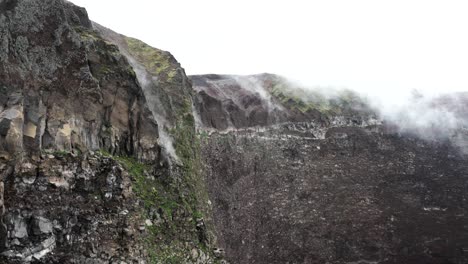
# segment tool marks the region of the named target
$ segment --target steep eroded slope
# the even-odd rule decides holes
[[[346,263],[350,264],[375,263],[389,264],[406,263],[453,263],[460,264],[468,262],[468,220],[467,211],[468,171],[466,149],[466,131],[462,126],[457,129],[432,127],[416,130],[412,127],[400,128],[398,123],[389,123],[382,120],[359,100],[345,100],[306,90],[292,90],[282,85],[272,85],[278,77],[268,75],[257,89],[262,89],[266,96],[228,76],[192,76],[200,105],[196,107],[202,123],[199,127],[210,195],[214,208],[214,219],[221,247],[225,248],[227,260],[233,263]],[[270,110],[267,115],[281,117],[276,119],[251,119],[247,108],[239,107],[240,111],[229,112],[230,102],[242,102],[246,94],[259,102],[268,97],[281,114]],[[456,106],[455,102],[442,99],[443,104],[436,102],[429,107]],[[240,125],[229,120],[237,120],[239,115],[251,121]],[[267,103],[258,103],[258,110]],[[461,113],[458,118],[467,118]],[[314,115],[303,115],[310,112]]]

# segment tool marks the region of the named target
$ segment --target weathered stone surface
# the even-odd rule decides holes
[[[362,119],[366,119],[375,115],[364,102],[353,92],[345,90],[336,92],[335,98],[327,98],[320,94],[298,93],[302,88],[277,75],[269,74],[263,74],[246,76],[230,75],[219,75],[211,74],[190,76],[196,94],[195,99],[194,113],[199,120],[199,127],[208,130],[214,129],[219,131],[243,128],[268,126],[288,122],[302,122],[317,121],[321,123],[328,123],[337,115]]]
[[[105,263],[112,260],[122,259],[130,262],[145,259],[144,245],[139,244],[137,237],[142,233],[135,231],[131,231],[138,236],[127,237],[122,235],[123,228],[135,230],[141,213],[136,194],[124,198],[123,193],[131,188],[131,179],[118,163],[109,158],[96,155],[85,157],[75,157],[68,154],[61,158],[44,159],[37,162],[31,161],[37,169],[37,180],[30,184],[26,184],[21,180],[24,172],[19,171],[9,176],[6,180],[7,188],[4,195],[9,198],[5,203],[6,210],[4,216],[9,234],[5,242],[2,256],[10,263],[21,263],[36,259],[43,263],[84,263],[89,260],[98,263]],[[70,188],[64,189],[60,188],[50,182],[50,177],[61,177]],[[103,180],[111,176],[115,179],[116,185]],[[122,216],[118,213],[124,208],[129,211],[128,215]],[[108,192],[113,193],[112,197],[105,197]]]
[[[216,243],[211,217],[211,208],[208,204],[208,196],[201,169],[200,148],[197,137],[192,107],[192,99],[193,93],[191,83],[184,70],[170,53],[150,46],[142,41],[124,36],[104,27],[94,23],[96,30],[108,41],[118,46],[120,51],[128,60],[132,66],[141,86],[150,109],[159,126],[159,142],[162,149],[162,157],[159,161],[160,166],[170,168],[165,172],[151,175],[150,178],[163,182],[165,190],[151,190],[156,196],[160,192],[167,193],[167,197],[154,197],[158,200],[165,199],[160,208],[154,207],[148,209],[148,221],[143,221],[140,226],[140,230],[148,230],[153,233],[153,239],[157,241],[153,246],[153,255],[152,262],[161,263],[171,262],[176,263],[210,263],[221,260],[211,249]],[[198,249],[199,254],[197,259],[190,258],[191,252],[194,246]]]
[[[203,184],[199,170],[198,149],[190,144],[195,141],[195,128],[192,113],[191,85],[181,66],[170,53],[152,48],[137,40],[118,35],[130,48],[120,50],[118,44],[89,20],[85,10],[63,0],[0,0],[0,263],[213,263],[216,258],[210,248],[214,242],[208,229],[199,229],[197,220],[204,212]],[[192,259],[191,252],[194,248],[200,252],[198,258]],[[148,84],[145,77],[155,81]],[[154,55],[148,58],[144,52]]]
[[[210,199],[213,203],[214,217],[220,246],[225,249],[226,259],[233,263],[377,263],[381,264],[400,263],[468,263],[468,224],[466,196],[468,185],[467,132],[461,127],[430,127],[419,130],[402,129],[379,118],[358,101],[356,105],[322,103],[318,100],[309,105],[296,99],[290,101],[282,91],[273,89],[265,82],[261,88],[272,96],[257,96],[258,106],[266,105],[265,97],[278,104],[286,119],[271,121],[245,118],[243,123],[235,123],[237,113],[243,118],[248,116],[248,108],[238,104],[256,90],[236,81],[236,76],[192,76],[198,99],[196,107],[200,116],[201,141]],[[464,96],[436,99],[430,107],[452,108],[458,106],[454,101],[467,100]],[[461,124],[467,124],[466,108],[455,110]],[[229,111],[227,102],[236,102],[241,112]],[[319,111],[314,115],[307,116],[303,110],[316,107]],[[335,109],[321,108],[321,104],[335,107]],[[257,80],[262,77],[248,76]]]
[[[53,227],[51,221],[43,217],[37,216],[33,216],[33,220],[32,227],[34,235],[39,235],[48,234],[52,233],[53,229]]]
[[[178,161],[175,147],[177,138],[174,134],[173,130],[177,127],[185,129],[181,127],[189,126],[194,131],[192,111],[192,86],[184,70],[174,57],[168,52],[150,46],[139,40],[121,35],[94,22],[95,29],[108,41],[115,44],[119,49],[122,54],[126,57],[133,68],[141,86],[150,110],[154,118],[159,123],[159,141],[163,152],[173,160]]]
[[[286,121],[288,117],[287,113],[281,105],[272,101],[272,97],[266,93],[258,76],[239,76],[217,75],[190,76],[194,87],[197,92],[195,99],[196,103],[195,108],[200,120],[200,125],[207,128],[214,128],[218,130],[225,130],[229,128],[244,128],[254,126],[263,126]]]
[[[108,43],[95,33],[84,9],[75,6],[68,2],[59,0],[33,1],[9,1],[4,1],[0,12],[0,21],[1,42],[4,47],[1,52],[0,77],[1,108],[0,113],[0,150],[14,153],[35,152],[46,149],[55,149],[81,152],[90,149],[99,149],[103,148],[115,153],[132,154],[138,153],[143,159],[156,159],[158,154],[157,135],[157,125],[148,108],[143,94],[127,61],[118,51],[117,47]]]
[[[27,226],[25,221],[24,218],[19,215],[12,215],[8,220],[9,223],[11,227],[11,237],[20,239],[28,237],[28,235]]]

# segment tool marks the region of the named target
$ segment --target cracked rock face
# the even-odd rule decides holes
[[[139,230],[139,226],[143,221],[137,198],[131,191],[131,181],[127,172],[116,162],[110,158],[95,154],[84,157],[76,157],[69,154],[62,156],[47,155],[40,160],[16,165],[15,173],[5,175],[4,206],[3,223],[1,224],[2,236],[0,263],[23,263],[27,262],[54,263],[106,263],[114,261],[124,261],[132,263],[145,259],[146,253],[138,238],[145,233]],[[34,180],[29,179],[34,175]]]
[[[141,42],[104,29],[90,21],[85,10],[63,0],[0,0],[0,263],[169,263],[212,263],[221,256],[212,252],[213,235],[207,222],[211,217],[205,212],[201,195],[206,191],[195,167],[195,147],[191,145],[195,136],[192,112],[191,84],[180,65],[170,53],[153,48]],[[125,48],[120,50],[114,35],[127,42]],[[141,76],[143,71],[152,82],[147,84]],[[172,134],[178,142],[173,144]],[[153,54],[149,59],[145,53]]]
[[[117,155],[132,155],[144,160],[159,160],[158,126],[153,118],[131,67],[116,46],[105,41],[93,31],[85,10],[65,1],[53,0],[1,0],[0,5],[0,114],[0,187],[1,199],[0,248],[1,254],[0,263],[106,263],[116,261],[138,262],[146,259],[147,254],[138,239],[141,209],[131,188],[129,174],[114,161],[98,156],[81,155],[92,150],[104,149]],[[131,212],[125,216],[120,215],[122,210]],[[80,156],[68,156],[63,153],[74,153]]]
[[[301,101],[305,98],[298,95],[290,95],[284,91],[300,90],[300,87],[279,76],[271,74],[262,74],[246,76],[232,75],[211,75],[198,75],[190,76],[196,93],[195,98],[194,114],[199,120],[198,126],[203,129],[221,131],[254,127],[263,127],[288,122],[299,122],[318,121],[322,123],[329,123],[338,112],[340,116],[351,118],[366,119],[373,115],[365,104],[359,100],[349,100],[354,98],[359,99],[350,91],[338,96],[338,100],[331,100],[319,97],[307,98],[311,101]],[[320,101],[317,107],[311,107],[316,100]],[[325,115],[324,108],[328,111]]]
[[[105,41],[93,31],[85,10],[64,1],[55,0],[37,1],[22,1],[4,0],[0,6],[0,42],[2,47],[0,54],[0,151],[16,154],[31,153],[46,149],[57,149],[71,151],[84,151],[88,149],[106,149],[114,153],[130,154],[137,153],[144,159],[157,159],[158,152],[157,141],[157,125],[146,105],[144,97],[131,68],[116,46]]]
[[[226,130],[230,128],[245,128],[255,126],[264,126],[288,120],[288,113],[285,108],[273,101],[272,98],[263,87],[263,76],[242,76],[220,75],[199,75],[195,76],[191,76],[194,88],[197,93],[195,99],[196,100],[195,109],[200,119],[200,125],[206,128],[213,128],[217,130]]]

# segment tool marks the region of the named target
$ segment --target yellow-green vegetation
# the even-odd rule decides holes
[[[184,203],[190,207],[189,211],[193,220],[196,222],[203,220],[207,228],[204,239],[199,238],[199,248],[209,254],[208,248],[213,239],[212,228],[209,217],[211,213],[208,203],[209,198],[205,184],[200,153],[201,144],[198,136],[195,130],[195,121],[192,112],[191,100],[187,97],[183,102],[182,106],[178,109],[176,115],[177,119],[175,127],[170,131],[174,140],[176,152],[181,164],[180,171],[183,179],[179,188],[186,191],[183,195]]]
[[[104,75],[108,75],[114,73],[114,71],[112,69],[105,65],[99,65],[99,66],[96,71],[97,71],[98,76]]]
[[[327,116],[341,114],[347,111],[354,106],[359,106],[364,104],[364,101],[355,93],[349,90],[344,89],[340,90],[334,90],[326,96],[327,91],[310,89],[305,89],[294,85],[282,80],[277,80],[270,89],[271,94],[285,106],[291,109],[296,109],[304,113],[314,109]]]
[[[187,98],[184,102],[182,107],[177,112],[177,119],[175,127],[170,132],[174,139],[175,145],[176,153],[181,162],[181,172],[184,178],[185,187],[188,192],[187,202],[192,205],[191,211],[194,219],[203,218],[203,215],[209,213],[209,209],[206,204],[209,198],[204,183],[200,153],[200,139],[197,135],[195,129],[195,122],[192,114],[191,101]]]
[[[68,155],[69,153],[70,155],[70,152],[65,150],[55,150],[57,151],[53,151],[52,154],[57,157],[64,157]]]
[[[126,40],[128,47],[130,53],[141,63],[146,67],[149,72],[153,74],[158,76],[163,77],[169,82],[173,80],[177,73],[176,69],[173,66],[171,62],[172,58],[170,54],[161,50],[152,47],[141,41],[137,39],[127,37]]]
[[[206,143],[208,142],[209,136],[208,132],[207,132],[203,130],[199,132],[198,132],[197,136],[199,141],[201,142],[199,143]]]
[[[178,161],[174,162],[169,177],[158,179],[153,182],[144,179],[142,184],[136,184],[139,195],[151,206],[155,205],[163,211],[165,225],[155,225],[150,227],[152,235],[149,240],[153,249],[151,257],[153,263],[184,263],[188,253],[194,248],[204,251],[206,255],[211,255],[209,248],[213,236],[209,234],[212,229],[209,222],[211,213],[208,204],[208,196],[202,173],[202,165],[200,155],[200,142],[195,130],[195,123],[192,113],[191,89],[185,83],[183,78],[178,78],[180,66],[174,58],[168,53],[152,47],[136,39],[126,38],[129,53],[153,75],[158,77],[158,84],[152,88],[159,89],[160,101],[168,113],[168,131],[172,138]],[[205,223],[203,227],[197,226],[197,224]],[[154,187],[155,183],[160,187]]]
[[[159,100],[162,108],[166,109],[166,119],[170,120],[171,126],[175,126],[178,122],[172,122],[176,120],[180,120],[181,117],[177,116],[180,112],[179,110],[185,107],[185,101],[190,100],[191,94],[191,89],[188,85],[188,79],[184,75],[183,70],[180,65],[170,53],[154,48],[137,39],[125,37],[127,45],[128,51],[133,58],[146,68],[147,72],[157,79],[157,82],[153,82],[152,89],[156,89],[159,96]]]
[[[112,158],[117,161],[129,172],[133,179],[133,186],[135,194],[142,200],[146,212],[157,210],[160,214],[163,223],[147,226],[149,236],[145,238],[148,248],[151,263],[184,263],[191,248],[195,247],[210,255],[209,246],[210,238],[201,233],[197,228],[197,222],[206,220],[205,216],[210,212],[207,204],[208,196],[202,177],[199,153],[200,144],[194,128],[194,121],[191,111],[191,100],[186,100],[183,108],[178,111],[178,120],[176,126],[171,130],[180,164],[174,168],[175,174],[171,177],[151,177],[153,168],[149,165],[141,163],[131,157],[113,156],[102,150],[101,154]],[[191,245],[187,247],[187,241],[191,241]]]
[[[114,44],[108,41],[103,39],[96,31],[81,27],[77,26],[79,27],[74,27],[75,30],[80,36],[83,41],[94,42],[100,41],[104,43],[105,45],[110,46],[115,46]],[[118,48],[116,46],[117,50],[118,52]]]
[[[101,155],[111,158],[120,163],[132,177],[134,192],[142,202],[144,206],[144,210],[143,215],[149,218],[149,212],[154,211],[158,212],[161,218],[161,223],[156,223],[151,226],[145,226],[149,233],[143,239],[146,244],[151,263],[157,264],[164,263],[182,263],[184,258],[187,254],[187,249],[184,248],[182,236],[188,228],[181,213],[190,208],[183,208],[187,206],[181,199],[177,189],[173,185],[169,184],[165,180],[149,176],[153,169],[150,165],[145,164],[138,161],[134,157],[113,156],[108,152],[101,150]],[[194,230],[196,223],[188,223]],[[183,221],[178,221],[180,216]]]
[[[83,27],[78,27],[74,29],[80,34],[80,35],[83,40],[88,41],[97,41],[101,39],[97,34],[96,32],[82,28]]]

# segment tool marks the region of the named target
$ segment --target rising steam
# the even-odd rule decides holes
[[[402,134],[410,134],[426,140],[448,140],[459,147],[463,152],[468,154],[468,93],[458,92],[449,92],[445,94],[430,91],[410,90],[405,92],[400,90],[393,91],[390,89],[375,89],[374,91],[354,89],[354,92],[360,96],[378,115],[381,120],[395,128],[396,132]],[[322,87],[310,88],[311,86],[301,84],[301,87],[310,87],[302,89],[306,89],[313,94],[321,94],[324,98],[331,99],[336,98],[345,89],[340,89],[331,87],[325,88]]]
[[[127,58],[132,67],[136,74],[138,80],[145,94],[145,97],[149,107],[154,117],[158,124],[159,132],[159,141],[162,148],[165,153],[175,161],[179,160],[176,153],[175,149],[173,145],[173,140],[171,136],[166,131],[168,123],[165,117],[165,110],[162,106],[162,104],[157,93],[157,89],[154,89],[154,86],[157,81],[156,77],[151,76],[146,70],[144,66],[139,63],[131,56],[126,52],[122,52]]]
[[[96,23],[93,23],[93,27],[101,32],[104,37],[119,47],[120,52],[125,56],[135,72],[137,79],[141,86],[144,93],[147,104],[152,114],[158,125],[159,139],[159,143],[163,150],[164,157],[172,158],[172,161],[178,162],[179,161],[173,143],[172,137],[168,134],[167,129],[170,125],[165,117],[167,116],[163,105],[159,99],[161,96],[155,86],[159,84],[157,78],[148,73],[145,67],[140,63],[128,52],[125,40],[124,41],[123,36],[116,33],[111,30]],[[169,158],[169,164],[171,161]]]

